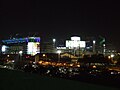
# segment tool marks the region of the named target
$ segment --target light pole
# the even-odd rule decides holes
[[[53,39],[53,51],[55,54],[56,44],[56,39]]]
[[[20,58],[20,62],[22,59],[22,55],[23,51],[19,51]]]
[[[45,54],[43,54],[44,59],[47,60],[47,55]]]
[[[53,43],[57,42],[56,41],[56,39],[53,39]]]
[[[80,42],[78,48],[79,52],[78,54],[80,59]]]
[[[93,52],[95,55],[95,46],[96,42],[97,41],[93,40]]]
[[[111,54],[110,56],[113,63],[114,54]]]
[[[22,59],[22,57],[23,51],[19,51],[15,61],[15,63],[13,67],[16,69],[19,69],[20,67],[20,63]]]
[[[59,50],[57,51],[58,55],[58,61],[59,63],[60,59],[61,50]]]
[[[105,45],[104,43],[103,45],[103,54],[105,55],[106,54]]]

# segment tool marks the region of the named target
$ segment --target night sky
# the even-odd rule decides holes
[[[68,2],[63,4],[62,2],[47,2],[47,1],[43,3],[38,0],[13,0],[15,1],[9,0],[3,0],[1,1],[0,2],[0,37],[1,39],[9,37],[11,35],[18,33],[25,34],[36,33],[45,38],[51,37],[56,38],[59,40],[69,38],[73,35],[77,35],[82,37],[91,36],[96,37],[100,35],[104,37],[105,37],[107,42],[110,43],[114,44],[115,47],[119,48],[120,42],[119,38],[120,32],[119,34],[120,24],[120,12],[119,8],[120,4],[116,2],[116,3],[111,0],[108,2],[104,0],[103,1],[99,0],[95,0],[97,1],[93,2],[90,0],[82,2],[77,2],[73,1],[68,3]]]

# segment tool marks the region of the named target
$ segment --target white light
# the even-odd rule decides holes
[[[58,50],[57,53],[60,54],[61,52],[61,50]]]
[[[28,45],[28,54],[31,54],[33,51],[33,42],[29,42]]]
[[[39,44],[38,42],[29,42],[27,48],[28,46],[27,54],[36,55],[34,54],[40,53],[39,50],[40,52],[39,46],[38,48]]]
[[[57,47],[57,49],[66,49],[66,47]]]
[[[53,42],[56,42],[56,39],[53,39]]]
[[[6,50],[6,46],[4,44],[2,47],[2,52],[5,52]]]
[[[47,55],[43,54],[43,58],[44,57]]]
[[[70,38],[72,39],[70,40],[76,41],[80,41],[80,37],[75,36]]]
[[[108,56],[109,60],[111,57],[112,56]]]
[[[93,40],[93,44],[97,43],[95,42],[97,41]]]
[[[113,56],[115,55],[111,54],[111,58],[115,57]]]
[[[105,44],[102,45],[105,47]]]
[[[13,59],[12,62],[15,62]]]
[[[23,52],[24,51],[19,51],[19,54],[22,54]]]

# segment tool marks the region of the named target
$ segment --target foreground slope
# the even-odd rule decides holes
[[[64,89],[69,90],[119,90],[119,89],[111,87],[104,86],[92,84],[86,83],[81,82],[77,81],[68,80],[59,78],[54,78],[50,77],[42,76],[35,74],[22,72],[20,71],[16,71],[4,69],[0,69],[0,90],[66,90]]]

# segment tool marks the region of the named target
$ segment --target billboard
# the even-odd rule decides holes
[[[1,48],[2,52],[6,52],[6,51],[8,47],[9,46],[3,45],[2,46],[2,50]]]
[[[34,54],[40,53],[40,43],[38,42],[28,42],[27,49],[27,54],[36,55]]]
[[[76,48],[80,48],[78,47],[83,48],[87,47],[86,46],[86,45],[85,41],[76,41],[78,40],[74,41],[70,40],[66,40],[66,47],[69,47],[71,49]]]

